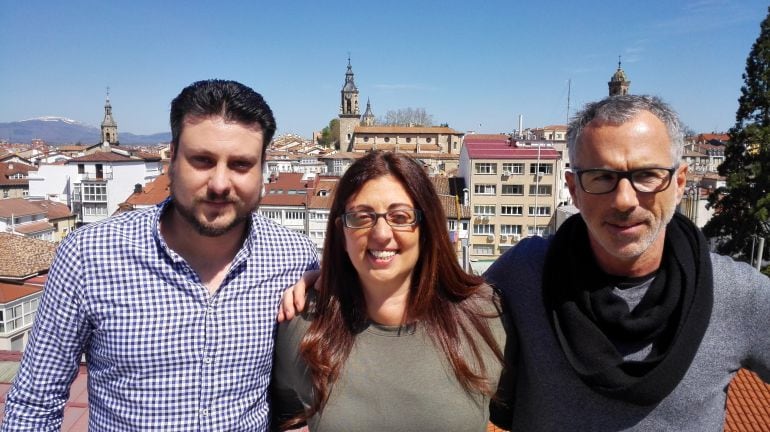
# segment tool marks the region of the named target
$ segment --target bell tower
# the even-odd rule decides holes
[[[348,63],[343,86],[341,92],[341,101],[339,119],[339,143],[340,149],[347,151],[351,145],[355,127],[360,124],[359,97],[359,92],[354,81],[354,76],[349,55],[348,58]]]
[[[609,96],[623,95],[627,95],[629,93],[629,89],[631,82],[627,80],[627,76],[621,67],[621,61],[619,56],[618,66],[617,70],[613,75],[608,83],[609,89]]]
[[[109,87],[107,87],[107,94],[104,108],[105,112],[104,119],[101,125],[101,142],[110,144],[111,145],[119,145],[117,124],[113,118],[112,113],[112,109],[109,97]]]

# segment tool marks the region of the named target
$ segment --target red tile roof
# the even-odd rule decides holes
[[[262,198],[260,205],[272,206],[300,206],[305,205],[310,201],[311,197],[307,196],[308,188],[313,186],[311,181],[302,179],[303,173],[281,173],[276,176],[271,174],[270,178],[273,179],[269,183],[265,184],[265,193]]]
[[[464,147],[471,159],[524,159],[557,160],[561,157],[559,152],[550,147],[539,147],[537,146],[527,147],[510,146],[506,138],[492,138],[492,136],[483,136],[477,139],[478,135],[470,135],[465,138]]]
[[[53,225],[46,221],[37,221],[35,222],[27,223],[15,226],[15,231],[22,234],[30,234],[43,232],[48,231],[53,231],[54,229]]]
[[[170,182],[167,173],[163,173],[145,186],[141,192],[134,193],[127,198],[126,203],[136,206],[136,205],[151,206],[159,203],[166,199],[169,195],[170,189]]]
[[[770,385],[764,383],[752,372],[742,369],[737,374],[729,388],[725,428],[725,432],[770,432]]]
[[[10,218],[12,214],[15,217],[39,214],[44,214],[49,220],[69,217],[73,215],[69,209],[65,204],[46,200],[32,200],[20,198],[7,198],[0,201],[0,217]]]
[[[20,198],[8,198],[0,200],[0,217],[9,218],[12,216],[19,217],[42,214],[46,213],[45,210],[26,199]]]
[[[80,162],[118,162],[135,161],[136,159],[113,152],[96,151],[96,152],[79,157],[71,159],[66,163],[71,164],[76,164]]]
[[[42,291],[41,287],[25,284],[15,284],[0,282],[0,304],[7,304],[32,294],[34,294]]]
[[[354,133],[361,134],[367,133],[380,134],[451,134],[462,135],[464,134],[448,127],[419,127],[397,126],[356,126],[354,129]]]

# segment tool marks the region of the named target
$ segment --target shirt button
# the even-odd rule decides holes
[[[205,409],[201,409],[200,414],[203,416],[208,416],[209,414],[209,410],[204,408]]]
[[[214,309],[213,307],[209,307],[206,309],[206,313],[208,314],[212,314],[214,313]]]
[[[214,360],[210,357],[205,357],[204,359],[204,363],[209,364],[211,364],[213,361]]]

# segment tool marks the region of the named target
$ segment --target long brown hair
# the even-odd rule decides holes
[[[502,361],[501,351],[494,339],[487,321],[490,317],[488,301],[496,301],[490,290],[480,290],[484,283],[481,277],[464,272],[458,263],[456,254],[449,239],[445,215],[436,191],[422,166],[407,155],[376,151],[367,154],[350,166],[339,182],[330,211],[323,254],[320,282],[322,287],[316,299],[314,312],[315,316],[301,343],[300,352],[309,367],[315,396],[314,405],[299,419],[305,419],[322,410],[352,348],[355,336],[367,327],[366,307],[361,285],[355,270],[344,247],[345,240],[341,218],[349,198],[359,191],[367,181],[387,175],[393,176],[400,182],[423,215],[420,225],[420,257],[415,266],[407,303],[406,316],[424,327],[436,346],[443,351],[452,367],[456,378],[467,392],[491,395],[497,384],[488,379],[478,339],[490,347],[498,360]],[[462,347],[467,346],[473,358],[463,358]]]

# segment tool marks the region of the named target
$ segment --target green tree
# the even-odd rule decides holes
[[[768,238],[770,232],[768,218],[770,214],[770,7],[768,15],[761,24],[760,34],[753,46],[747,60],[735,126],[729,130],[730,139],[725,149],[725,159],[718,169],[720,175],[726,177],[726,186],[715,190],[709,197],[709,206],[714,208],[716,215],[704,226],[704,233],[709,237],[716,238],[719,252],[745,259],[750,258],[753,239],[757,236]]]
[[[319,140],[319,144],[325,147],[331,148],[335,146],[338,139],[337,135],[339,128],[339,118],[335,118],[330,121],[328,125],[321,130],[321,136]]]

